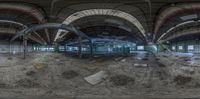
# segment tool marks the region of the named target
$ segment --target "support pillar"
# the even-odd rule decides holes
[[[78,54],[81,59],[82,57],[82,38],[80,36],[78,39]]]
[[[12,45],[10,39],[9,41],[9,50],[10,56],[12,53]]]
[[[67,47],[65,43],[64,48],[64,52],[66,52],[67,51]]]
[[[26,58],[27,48],[27,37],[25,36],[23,36],[23,58],[25,59]]]
[[[184,41],[184,53],[188,53],[189,52],[187,46],[187,41]]]
[[[93,57],[93,42],[94,41],[90,40],[90,56]]]
[[[157,53],[158,52],[157,45],[153,43],[148,43],[146,49],[148,52],[153,53]]]

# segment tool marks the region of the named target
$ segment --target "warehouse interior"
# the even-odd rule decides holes
[[[87,99],[91,98],[96,99],[120,99],[173,98],[200,98],[200,45],[200,4],[199,0],[0,0],[0,98],[13,99],[44,99],[48,98],[57,99]]]

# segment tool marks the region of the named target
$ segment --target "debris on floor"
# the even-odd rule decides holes
[[[7,96],[11,94],[21,96],[31,95],[36,96],[58,96],[62,97],[69,96],[81,96],[85,95],[98,96],[112,96],[147,95],[166,96],[179,95],[183,95],[199,96],[200,88],[200,81],[199,77],[200,73],[200,63],[199,59],[200,55],[193,55],[193,57],[186,57],[191,59],[192,61],[188,62],[181,58],[186,56],[172,53],[159,53],[155,56],[150,54],[146,55],[142,53],[131,56],[123,57],[122,56],[118,57],[115,56],[111,57],[82,58],[82,59],[74,57],[69,56],[62,53],[29,53],[28,57],[24,60],[18,57],[22,57],[18,55],[13,56],[11,61],[7,58],[11,55],[0,55],[0,90],[0,96],[5,92]],[[46,94],[50,90],[51,94]]]
[[[36,63],[38,64],[34,64],[35,69],[40,70],[42,70],[48,66],[47,64],[43,63]]]
[[[122,59],[121,62],[126,62],[126,59]]]

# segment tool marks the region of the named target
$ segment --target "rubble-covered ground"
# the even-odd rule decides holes
[[[132,56],[122,57],[106,57],[84,58],[73,57],[69,55],[61,53],[29,53],[26,59],[22,59],[22,55],[18,55],[0,54],[0,98],[8,97],[17,99],[20,98],[30,99],[32,98],[37,99],[41,98],[41,99],[50,97],[55,99],[66,98],[73,99],[82,98],[86,99],[91,98],[107,99],[126,98],[137,98],[135,99],[144,98],[196,98],[200,97],[200,55],[195,55],[175,53],[159,53],[155,55],[140,53]],[[100,71],[105,71],[108,76],[99,83],[94,85],[90,84],[83,78],[94,74]]]

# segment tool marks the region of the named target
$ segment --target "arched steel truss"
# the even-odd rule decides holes
[[[183,22],[181,23],[176,25],[176,26],[169,29],[158,38],[157,42],[159,42],[159,41],[163,39],[161,38],[164,38],[167,34],[171,33],[171,31],[175,30],[180,27],[188,24],[195,24],[196,22],[196,24],[200,22],[200,20],[195,21],[191,20],[193,21],[189,21]]]
[[[44,23],[46,24],[41,24],[33,26],[26,28],[23,30],[17,33],[17,34],[10,40],[13,41],[18,38],[22,36],[24,37],[23,41],[24,49],[24,57],[25,59],[26,52],[27,40],[26,36],[34,32],[35,31],[43,29],[60,29],[71,32],[75,33],[79,38],[79,54],[81,57],[81,41],[82,39],[86,39],[90,41],[92,44],[92,40],[84,33],[77,29],[73,26],[64,24],[56,23]],[[91,45],[91,49],[92,51],[92,47]],[[92,53],[91,54],[92,56]]]
[[[0,20],[0,24],[1,22],[4,26],[4,23],[8,23],[11,25],[9,26],[13,26],[10,24],[14,24],[13,25],[21,27],[21,29],[29,28],[27,26],[21,23],[15,21],[9,20]],[[41,44],[45,44],[42,42],[46,42],[45,41],[38,33],[34,32],[42,41],[39,40],[35,37],[31,36],[27,37]],[[6,33],[4,32],[12,34],[16,34],[17,30],[11,29],[13,27],[9,27],[9,28],[5,30],[4,28],[0,28],[2,30],[0,32],[3,32]]]
[[[188,4],[179,4],[169,7],[168,8],[163,10],[159,15],[157,18],[155,25],[154,31],[155,35],[154,33],[153,38],[154,41],[158,40],[158,43],[167,33],[167,30],[165,33],[161,33],[163,34],[157,39],[156,38],[160,29],[163,25],[164,23],[165,25],[165,21],[175,15],[180,13],[181,12],[187,11],[194,10],[194,9],[198,11],[200,8],[200,4],[198,3],[190,3]],[[188,24],[187,22],[183,22],[183,23],[178,24],[174,27],[173,27],[170,29],[168,31],[170,31],[177,28],[180,25]]]
[[[109,9],[88,9],[90,10],[85,10],[77,12],[71,15],[64,20],[63,24],[68,24],[66,25],[70,24],[75,21],[82,18],[89,16],[99,15],[110,16],[118,17],[126,20],[131,23],[138,28],[141,33],[145,39],[146,37],[145,30],[143,26],[138,19],[130,14],[119,10]],[[58,41],[56,40],[59,39],[68,33],[68,31],[59,30],[57,33],[56,37],[55,37],[54,41]],[[61,33],[64,32],[64,34]]]
[[[176,34],[172,35],[171,36],[159,41],[158,43],[162,43],[176,38],[179,37],[190,34],[198,34],[200,31],[200,29],[198,28],[193,28],[189,29],[175,33]]]
[[[90,40],[90,39],[86,34],[81,31],[80,31],[73,26],[64,24],[56,23],[44,23],[46,24],[35,25],[27,28],[23,30],[18,33],[16,33],[18,34],[14,36],[11,40],[12,41],[18,38],[18,37],[27,35],[31,33],[32,32],[43,29],[48,29],[46,28],[53,29],[60,29],[71,32],[75,33],[76,35],[82,38],[84,38]]]

